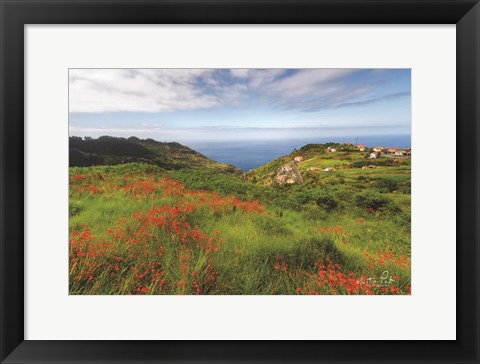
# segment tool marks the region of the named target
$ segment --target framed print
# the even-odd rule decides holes
[[[410,69],[258,69],[252,68],[182,69],[69,69],[69,243],[69,295],[298,295],[411,294],[410,168],[411,164],[410,121]],[[371,127],[348,124],[347,120],[373,119],[372,103],[397,114],[397,124],[371,121]],[[344,120],[324,127],[311,117],[327,119],[329,115]],[[105,125],[98,130],[98,120],[106,118]],[[365,105],[365,116],[359,117],[361,105]],[[355,118],[345,109],[355,108]],[[137,95],[121,96],[136,89]],[[122,120],[135,117],[140,123]]]
[[[477,1],[387,2],[217,2],[47,1],[2,1],[1,208],[1,363],[122,361],[329,362],[478,362],[478,249],[479,5]]]

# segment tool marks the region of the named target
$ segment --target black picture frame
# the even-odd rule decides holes
[[[344,0],[340,1],[324,0],[242,0],[186,0],[95,0],[44,0],[0,0],[1,27],[0,170],[0,255],[1,259],[0,324],[0,359],[3,363],[184,362],[241,362],[260,363],[279,362],[358,363],[362,362],[403,363],[479,363],[479,148],[480,6],[477,0]],[[24,177],[24,115],[24,25],[29,24],[154,24],[158,23],[223,24],[227,23],[252,24],[456,24],[457,98],[457,172],[457,292],[457,341],[157,341],[24,341]]]

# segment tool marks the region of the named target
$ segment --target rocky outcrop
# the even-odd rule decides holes
[[[295,184],[293,183],[301,184],[303,183],[303,179],[295,163],[292,161],[277,169],[277,173],[274,179],[275,182],[279,184]]]

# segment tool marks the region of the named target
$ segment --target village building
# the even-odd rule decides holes
[[[375,159],[379,158],[380,154],[380,152],[373,152],[372,154],[371,152],[369,158],[371,159]]]
[[[301,156],[296,156],[295,158],[294,156],[294,161],[298,163],[302,162],[303,161],[303,157]]]
[[[358,144],[360,145],[357,145],[357,148],[360,150],[358,151],[364,152],[366,150],[366,146],[362,144]]]
[[[375,152],[381,152],[385,149],[382,147],[374,147],[373,150]]]

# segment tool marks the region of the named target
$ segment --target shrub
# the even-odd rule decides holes
[[[285,221],[280,218],[271,216],[263,216],[260,218],[255,219],[255,224],[264,232],[272,236],[286,236],[292,234],[291,230],[289,230]]]
[[[71,217],[77,215],[82,211],[82,207],[78,203],[71,201],[69,205],[69,216]]]
[[[411,193],[411,187],[409,186],[405,186],[399,190],[402,192],[402,193],[410,195]]]
[[[309,204],[305,206],[304,205],[302,212],[304,213],[305,217],[309,219],[314,221],[325,220],[328,216],[326,211],[327,210],[316,204]]]
[[[364,191],[355,195],[355,202],[356,206],[360,208],[374,211],[389,212],[395,212],[399,210],[397,206],[395,206],[393,200],[388,197],[377,192]]]
[[[315,201],[317,205],[323,208],[327,211],[331,211],[337,207],[339,203],[338,199],[334,196],[331,194],[325,192],[321,192],[316,194],[315,195]]]
[[[397,181],[390,179],[378,179],[375,184],[375,186],[380,192],[384,192],[385,193],[397,191],[399,189],[399,185]]]

